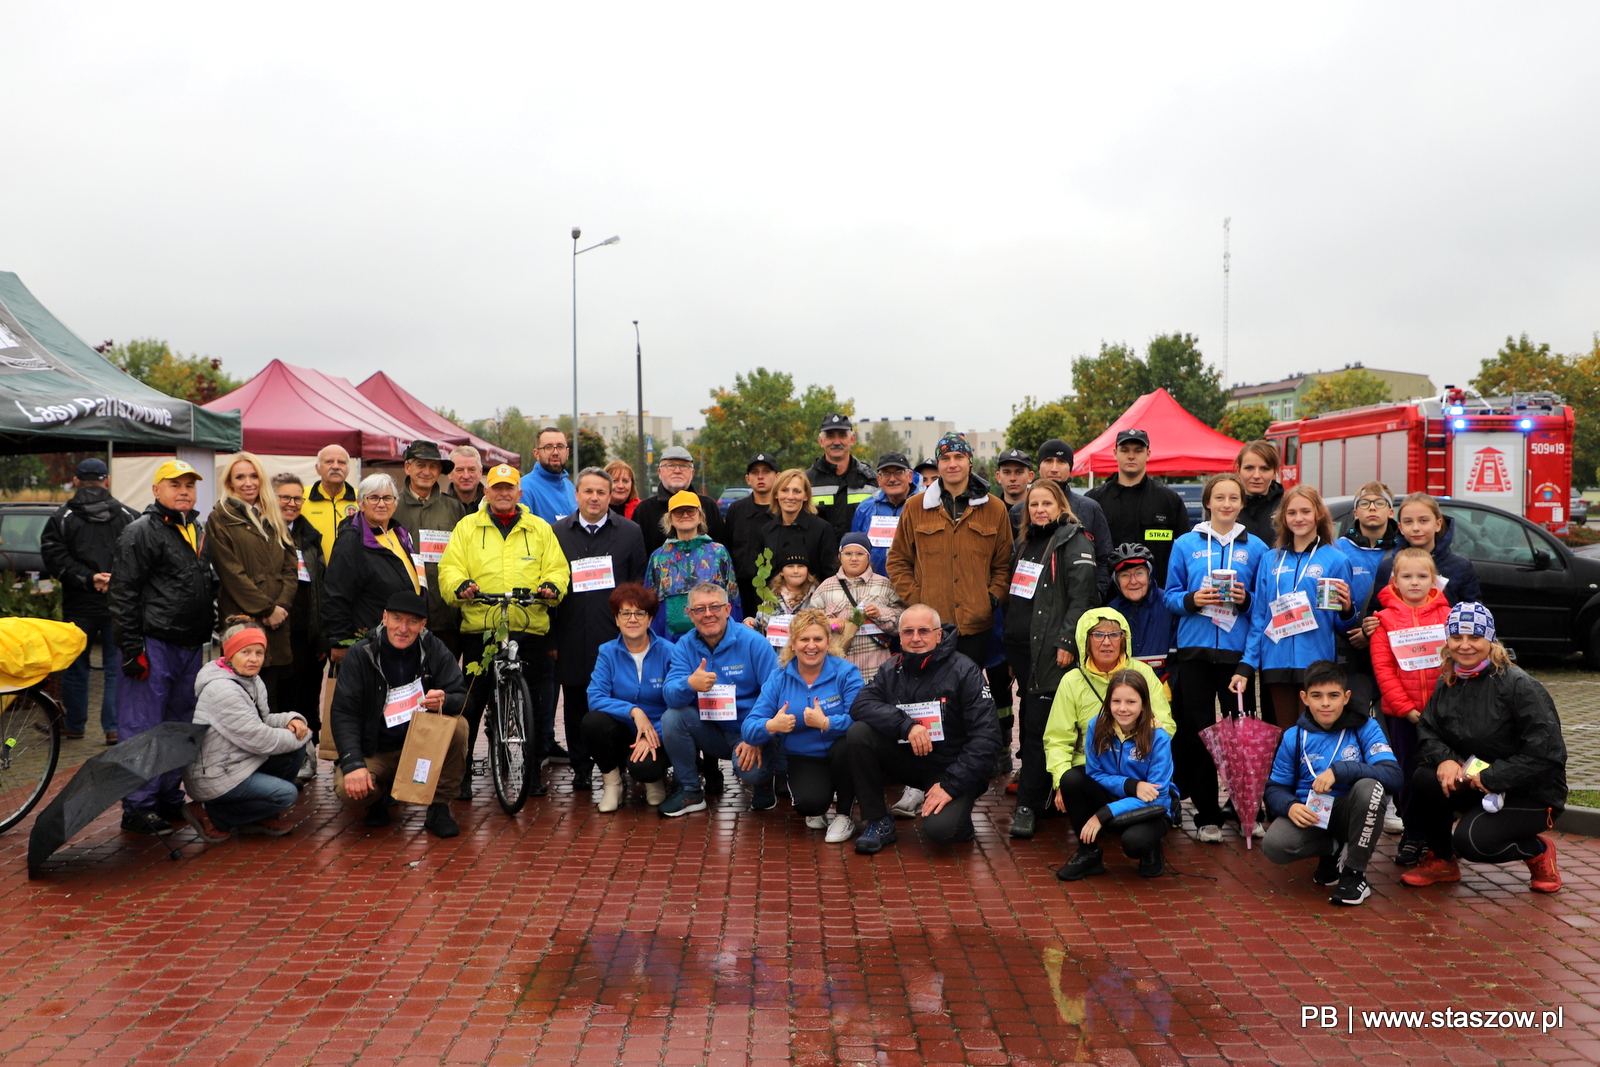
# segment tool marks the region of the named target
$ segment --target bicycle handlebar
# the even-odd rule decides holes
[[[515,588],[510,593],[500,594],[485,593],[480,590],[474,595],[473,600],[486,603],[509,604],[528,606],[545,603],[544,599],[537,596],[534,590],[523,588]]]

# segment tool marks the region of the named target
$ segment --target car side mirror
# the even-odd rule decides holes
[[[1533,549],[1533,556],[1534,569],[1539,571],[1550,569],[1553,562],[1552,556],[1546,551],[1542,549]]]

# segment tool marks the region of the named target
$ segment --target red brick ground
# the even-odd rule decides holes
[[[1170,838],[1169,860],[1183,874],[1145,882],[1117,855],[1107,876],[1065,887],[1053,877],[1070,832],[1053,820],[1029,843],[1005,837],[1010,802],[993,793],[980,805],[978,841],[944,851],[910,838],[874,859],[825,843],[788,809],[750,814],[736,790],[711,812],[667,821],[639,805],[602,817],[559,769],[553,794],[508,820],[488,796],[455,807],[464,834],[443,843],[424,834],[416,807],[388,828],[370,832],[341,811],[324,772],[296,809],[302,821],[287,839],[245,838],[204,849],[182,828],[184,861],[175,864],[151,841],[121,834],[110,814],[72,841],[38,882],[25,879],[26,824],[0,838],[0,1058],[7,1066],[38,1063],[683,1064],[1216,1064],[1244,1062],[1378,1064],[1600,1063],[1600,850],[1588,839],[1558,838],[1568,888],[1552,898],[1528,893],[1526,868],[1469,867],[1460,885],[1419,891],[1400,886],[1388,861],[1375,865],[1368,905],[1336,910],[1309,880],[1310,864],[1275,869],[1235,839],[1216,847]],[[1360,1010],[1557,1008],[1566,1025],[1541,1036],[1537,1031],[1366,1029]],[[1340,1029],[1302,1028],[1300,1007],[1337,1005]],[[1358,1011],[1353,1035],[1343,1027],[1346,1006]]]

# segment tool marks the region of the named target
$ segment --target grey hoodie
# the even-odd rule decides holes
[[[259,677],[245,679],[216,659],[205,664],[195,678],[197,701],[193,722],[211,727],[202,737],[199,757],[184,770],[185,789],[193,799],[210,802],[226,794],[255,772],[270,756],[294,751],[306,743],[285,727],[291,720],[305,720],[299,713],[270,713],[266,689]]]

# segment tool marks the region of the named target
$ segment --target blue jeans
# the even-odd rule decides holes
[[[678,786],[691,793],[701,793],[703,789],[696,762],[697,752],[702,752],[710,759],[732,759],[734,747],[741,742],[740,733],[723,729],[719,723],[700,719],[698,707],[668,708],[662,717],[660,734],[672,764]],[[762,747],[761,765],[749,771],[742,770],[734,760],[734,772],[739,779],[754,787],[771,786],[780,746],[770,743]]]
[[[303,761],[306,749],[300,748],[291,752],[271,756],[253,773],[242,782],[218,798],[205,802],[205,809],[213,824],[221,831],[275,816],[293,806],[299,794],[294,779]]]
[[[91,652],[97,639],[101,642],[102,650],[104,684],[100,711],[101,727],[105,733],[117,733],[116,693],[121,671],[121,653],[115,641],[113,624],[109,618],[97,619],[69,618],[68,622],[84,631],[88,638],[85,650],[62,675],[62,687],[66,733],[82,734],[86,731],[90,690]]]

